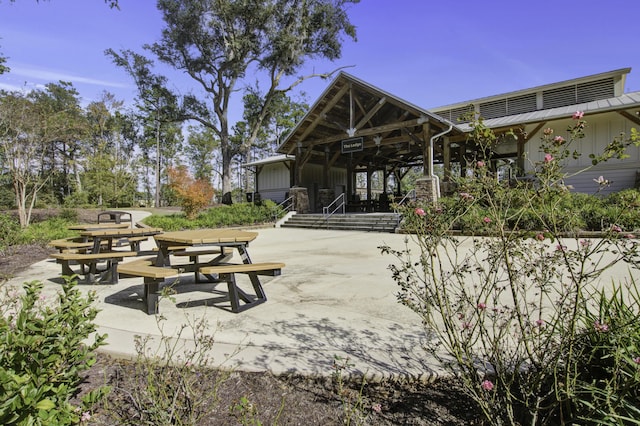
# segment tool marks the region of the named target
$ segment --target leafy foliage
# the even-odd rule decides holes
[[[0,423],[7,425],[22,424],[47,425],[54,424],[63,425],[80,423],[81,419],[88,419],[91,406],[108,391],[106,387],[94,390],[84,397],[81,406],[73,406],[70,399],[77,394],[82,379],[81,374],[95,362],[93,351],[103,344],[107,335],[96,335],[93,343],[87,344],[90,335],[97,330],[93,323],[98,311],[91,306],[96,296],[92,294],[84,298],[72,282],[67,280],[55,302],[48,303],[42,292],[43,284],[39,282],[25,283],[23,296],[5,288],[1,307],[0,324],[0,393]]]
[[[190,229],[211,228],[237,226],[268,223],[273,221],[274,215],[278,214],[275,203],[269,200],[265,200],[261,204],[243,203],[238,203],[231,205],[222,205],[214,207],[202,212],[195,218],[191,220],[180,214],[168,215],[155,215],[145,218],[144,223],[150,226],[159,227],[167,231]]]
[[[473,167],[473,176],[458,181],[460,193],[443,204],[407,207],[404,211],[406,228],[413,233],[403,249],[381,246],[382,251],[397,258],[389,267],[399,287],[398,301],[419,314],[432,341],[428,346],[443,366],[461,378],[467,392],[482,409],[487,424],[582,424],[587,420],[607,424],[639,424],[638,390],[640,383],[640,355],[637,343],[640,332],[640,299],[633,274],[628,282],[603,283],[601,278],[615,265],[622,263],[636,271],[640,266],[640,248],[635,235],[626,232],[619,224],[629,207],[594,198],[587,218],[573,219],[576,204],[585,203],[585,197],[572,195],[564,183],[562,161],[580,155],[570,146],[584,136],[585,123],[581,113],[576,113],[574,125],[569,128],[570,140],[555,136],[550,128],[545,130],[542,142],[543,159],[535,164],[534,183],[513,188],[501,184],[484,164],[490,158],[478,158]],[[488,152],[497,139],[479,120],[472,135],[481,152]],[[601,239],[579,238],[578,231],[608,210],[611,217],[600,217]],[[597,162],[625,155],[618,147],[634,142],[633,136],[627,142],[614,141],[602,156],[592,157]],[[462,228],[488,238],[452,237],[454,227]],[[632,191],[616,198],[616,202],[633,203],[638,199]]]
[[[202,179],[195,179],[190,176],[185,166],[178,166],[180,167],[168,169],[169,181],[169,186],[176,196],[181,207],[188,220],[194,219],[199,211],[211,204],[214,195],[214,191],[209,181]]]

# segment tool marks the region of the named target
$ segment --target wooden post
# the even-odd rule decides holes
[[[431,138],[430,125],[428,122],[423,124],[423,141],[424,139],[423,148],[423,176],[432,176],[433,172],[432,165],[433,167],[433,162],[430,136]]]

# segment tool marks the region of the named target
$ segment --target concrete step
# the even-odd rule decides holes
[[[323,214],[295,214],[280,226],[284,227],[295,228],[320,229],[351,230],[370,232],[377,232],[394,233],[397,226],[397,216],[393,213],[373,213],[371,214],[335,214],[326,219]]]

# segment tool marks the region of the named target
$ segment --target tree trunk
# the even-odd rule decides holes
[[[222,164],[222,203],[228,205],[232,204],[232,186],[231,182],[232,176],[231,169],[232,151],[228,141],[221,144]]]
[[[156,123],[156,168],[155,172],[156,176],[155,201],[155,207],[160,207],[160,123],[158,120]]]

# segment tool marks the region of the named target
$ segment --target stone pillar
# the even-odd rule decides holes
[[[416,199],[419,201],[426,201],[432,203],[436,203],[438,200],[438,179],[431,177],[426,176],[421,178],[417,179],[415,184],[416,194]]]
[[[307,188],[301,187],[291,187],[289,193],[292,198],[293,208],[297,213],[301,214],[305,214],[309,213],[310,209],[309,199],[308,194]]]
[[[322,188],[318,190],[318,207],[321,209],[328,206],[334,201],[335,197],[335,192],[333,189],[327,188]]]

